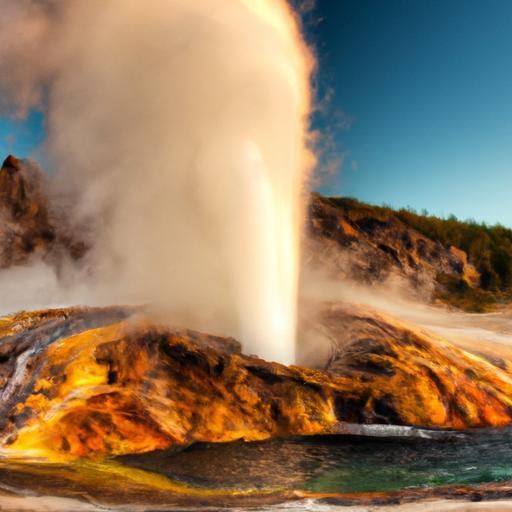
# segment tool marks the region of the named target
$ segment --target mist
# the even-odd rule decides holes
[[[310,81],[316,63],[300,32],[300,23],[284,0],[152,0],[144,3],[139,0],[0,0],[0,106],[5,114],[22,117],[34,108],[45,112],[48,134],[43,150],[52,172],[53,195],[60,198],[60,213],[91,249],[79,264],[65,264],[58,278],[42,263],[2,274],[2,284],[16,283],[15,298],[0,305],[4,310],[30,305],[150,303],[159,317],[175,324],[238,337],[246,352],[287,363],[295,361],[299,248],[308,175],[315,161],[310,149],[309,118],[311,107]]]
[[[313,336],[309,335],[299,336],[299,363],[308,366],[321,366],[328,358],[335,341],[326,336],[315,317],[328,303],[340,303],[356,307],[361,306],[396,319],[413,328],[417,328],[436,335],[462,348],[477,353],[486,349],[497,355],[504,355],[507,359],[512,343],[512,312],[509,307],[489,313],[468,313],[433,302],[432,295],[434,287],[433,283],[423,282],[421,288],[416,288],[403,276],[391,274],[385,281],[370,284],[359,282],[349,277],[337,278],[325,270],[306,266],[301,272],[301,318],[315,327]]]

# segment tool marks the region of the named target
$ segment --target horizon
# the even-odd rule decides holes
[[[361,204],[375,208],[390,209],[396,212],[402,211],[406,211],[420,216],[436,218],[442,220],[449,220],[453,219],[459,223],[468,224],[473,224],[487,228],[501,227],[506,229],[512,231],[512,227],[499,222],[493,223],[478,220],[470,217],[464,218],[459,217],[452,213],[444,215],[439,215],[424,208],[419,209],[409,205],[396,207],[387,203],[374,203],[362,200],[353,196],[330,194],[332,195],[327,195],[317,190],[312,190],[311,193],[313,194],[317,193],[329,199],[343,199],[351,201],[355,201]]]

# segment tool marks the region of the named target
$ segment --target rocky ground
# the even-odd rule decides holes
[[[328,331],[335,348],[322,370],[286,366],[243,355],[236,340],[155,325],[141,312],[122,308],[57,310],[15,314],[0,321],[0,414],[1,447],[13,453],[22,452],[59,460],[94,455],[117,455],[186,446],[196,442],[223,442],[241,439],[251,441],[281,436],[344,433],[350,424],[389,424],[433,428],[460,429],[509,425],[512,421],[512,364],[507,360],[461,350],[447,341],[409,327],[370,310],[327,303],[309,329]]]
[[[98,461],[113,456],[183,448],[198,442],[252,441],[279,437],[361,433],[360,425],[391,425],[454,430],[511,425],[512,421],[512,358],[505,349],[498,354],[487,347],[455,344],[443,336],[413,326],[369,307],[338,301],[316,301],[312,306],[304,299],[299,343],[314,355],[307,366],[285,366],[242,354],[237,340],[159,325],[144,308],[70,308],[18,313],[0,319],[0,454],[10,461],[3,483],[13,480],[13,460],[44,460],[53,465],[45,485],[49,486],[57,474],[72,474],[54,464],[72,464],[78,460]],[[477,288],[481,276],[461,249],[440,245],[395,219],[381,221],[358,211],[345,210],[335,201],[314,195],[311,206],[305,266],[323,269],[327,275],[373,285],[398,275],[427,298],[436,287],[437,276],[446,274]],[[8,157],[0,172],[0,267],[7,268],[38,258],[58,267],[63,258],[80,258],[88,248],[70,238],[46,195],[44,181],[35,164]],[[37,471],[19,464],[20,481]],[[268,500],[307,499],[308,495],[280,495]],[[88,466],[96,486],[103,479]],[[325,503],[341,503],[338,497],[324,496]],[[510,489],[500,486],[497,496],[504,497]],[[174,495],[184,490],[165,489]],[[110,465],[107,472],[122,470]]]

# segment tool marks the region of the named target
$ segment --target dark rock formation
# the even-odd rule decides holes
[[[75,259],[80,258],[86,251],[85,244],[69,234],[66,221],[61,217],[57,218],[53,206],[50,202],[45,177],[35,162],[27,160],[20,160],[10,154],[4,161],[0,173],[0,269],[27,263],[29,260],[42,259],[58,268],[64,257],[69,256]]]
[[[4,268],[26,262],[31,255],[43,257],[47,254],[56,237],[55,230],[49,219],[48,204],[44,190],[44,182],[42,174],[36,166],[28,162],[22,162],[11,155],[5,159],[0,172],[0,267]]]
[[[445,247],[431,240],[405,224],[395,216],[384,217],[380,218],[373,210],[362,205],[355,206],[350,202],[324,197],[314,193],[310,207],[309,222],[309,238],[306,243],[306,254],[307,264],[315,268],[320,268],[334,277],[349,278],[359,282],[368,283],[381,282],[394,275],[403,277],[415,287],[430,295],[438,285],[437,276],[449,276],[473,286],[478,284],[480,277],[477,271],[468,261],[465,252],[455,247]]]
[[[301,326],[301,336],[310,343],[323,337],[330,340],[333,348],[324,368],[332,375],[341,377],[345,383],[345,392],[337,396],[334,404],[337,417],[346,422],[408,425],[462,429],[477,427],[509,425],[512,417],[512,355],[507,359],[486,351],[485,345],[480,345],[478,354],[458,348],[440,337],[411,326],[367,308],[330,303],[319,309],[317,315]]]

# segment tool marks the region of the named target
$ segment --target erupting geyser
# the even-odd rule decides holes
[[[301,36],[295,16],[284,0],[75,0],[71,2],[44,0],[0,0],[2,16],[0,23],[0,94],[19,116],[34,108],[43,109],[47,117],[47,157],[56,169],[56,182],[74,200],[66,212],[78,226],[83,226],[91,249],[78,270],[71,266],[63,274],[66,288],[61,301],[104,303],[147,302],[158,305],[172,321],[240,337],[247,352],[288,363],[294,360],[299,238],[302,214],[302,190],[312,158],[307,151],[310,78],[315,62]]]

